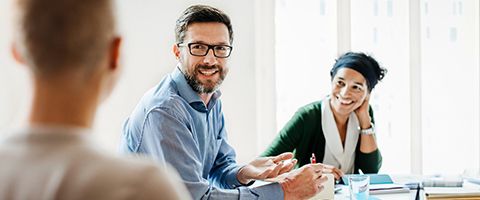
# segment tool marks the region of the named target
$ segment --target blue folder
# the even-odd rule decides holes
[[[364,174],[367,175],[370,177],[370,184],[392,184],[393,182],[391,178],[388,174]],[[348,177],[353,175],[344,175],[342,178],[343,183],[346,185],[348,185]]]

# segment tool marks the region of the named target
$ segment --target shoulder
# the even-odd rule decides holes
[[[137,176],[147,173],[151,173],[155,166],[153,162],[143,158],[131,156],[120,156],[108,153],[99,148],[93,146],[93,144],[87,144],[82,147],[77,149],[74,153],[76,157],[81,159],[74,160],[74,162],[85,162],[84,166],[88,165],[91,172],[99,175],[105,178],[124,179],[130,179]],[[86,162],[86,158],[90,159]]]
[[[303,110],[305,112],[310,112],[321,111],[322,103],[322,101],[317,101],[310,103],[300,108],[299,110]]]
[[[290,119],[287,123],[282,130],[282,132],[290,132],[293,130],[307,130],[311,131],[315,129],[316,130],[319,123],[318,123],[321,119],[321,113],[322,101],[316,101],[299,108],[297,111]]]
[[[134,198],[141,197],[145,192],[156,194],[160,194],[159,191],[175,193],[175,188],[183,186],[175,171],[145,158],[133,157],[120,157],[98,152],[94,150],[87,150],[83,153],[84,157],[90,158],[82,163],[77,163],[81,169],[78,173],[82,178],[76,180],[85,180],[85,183],[79,183],[77,184],[85,185],[92,190],[96,188],[102,188],[102,191],[106,194],[110,193],[112,194],[122,190],[131,194],[125,195]],[[156,188],[157,193],[151,189]],[[90,177],[89,181],[84,177]],[[77,161],[81,162],[81,158]]]
[[[152,119],[156,120],[161,117],[166,115],[170,115],[178,117],[186,114],[186,107],[188,104],[184,99],[179,96],[177,88],[175,83],[170,76],[165,76],[158,84],[147,91],[142,97],[130,115],[124,123],[124,131],[128,133],[132,132],[137,134],[142,132],[146,121]]]
[[[47,192],[53,192],[61,199],[145,199],[142,195],[147,191],[154,194],[151,188],[155,187],[161,190],[164,188],[176,188],[170,180],[173,173],[159,166],[152,161],[146,160],[139,158],[130,158],[115,156],[114,154],[97,147],[95,143],[91,142],[91,137],[74,137],[71,134],[64,137],[57,136],[53,137],[46,137],[43,135],[34,135],[20,143],[21,147],[29,146],[28,151],[19,152],[18,148],[9,152],[18,158],[10,164],[20,166],[13,171],[27,171],[31,174],[35,174],[35,182],[49,182],[54,189]],[[152,199],[158,198],[161,193],[155,193],[158,195],[145,198]],[[33,178],[22,177],[18,179],[29,180]],[[43,167],[45,163],[49,163],[48,168]],[[36,159],[31,159],[34,154]]]
[[[126,187],[122,185],[114,189],[113,193],[120,188],[128,189],[132,191],[132,197],[135,199],[190,199],[190,195],[184,185],[178,173],[172,168],[165,164],[155,163],[147,159],[135,157],[131,157],[127,158],[113,158],[107,166],[114,165],[116,169],[114,173],[107,177],[103,177],[106,179],[115,179],[115,177],[121,177],[115,182],[122,182],[127,183]],[[111,170],[113,168],[107,167]]]
[[[321,117],[321,113],[322,101],[316,101],[302,107],[298,109],[295,115],[296,117],[307,118],[319,118]]]
[[[187,109],[189,105],[187,101],[179,95],[176,86],[175,82],[170,79],[168,75],[165,79],[156,86],[150,89],[142,98],[140,102],[142,109],[141,111],[144,113],[145,118],[148,118],[152,113],[157,114],[160,112],[166,114],[177,116],[179,115],[184,116],[188,114]]]
[[[177,87],[175,83],[170,76],[167,76],[162,79],[162,81],[152,88],[145,93],[140,102],[145,105],[146,108],[149,109],[156,107],[169,107],[169,106],[182,103],[183,99],[179,96]]]

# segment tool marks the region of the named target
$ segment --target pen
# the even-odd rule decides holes
[[[310,159],[311,164],[316,164],[316,158],[314,153],[312,153],[312,155]]]
[[[415,200],[420,200],[420,194],[419,196],[420,190],[420,183],[418,183],[417,188]]]

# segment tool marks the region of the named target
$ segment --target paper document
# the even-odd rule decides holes
[[[324,189],[309,200],[333,200],[335,191],[334,190],[334,178],[333,174],[323,174],[326,175],[328,179],[324,184]]]
[[[405,187],[405,185],[397,184],[373,184],[369,186],[370,188],[369,187],[370,194],[381,194],[400,193],[407,193],[409,192],[409,188]]]
[[[464,179],[472,183],[480,185],[480,178],[476,177],[465,177]]]
[[[479,199],[480,197],[480,190],[477,188],[464,188],[456,187],[458,188],[450,187],[425,187],[424,189],[427,199],[457,199],[455,198],[462,199]]]

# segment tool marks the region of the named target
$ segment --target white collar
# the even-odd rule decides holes
[[[324,134],[325,140],[325,148],[324,163],[335,166],[341,170],[345,173],[352,173],[354,169],[355,152],[359,137],[359,130],[358,132],[359,122],[355,112],[351,113],[348,120],[346,138],[345,144],[345,148],[343,147],[333,113],[330,106],[330,97],[326,97],[326,98],[322,100],[322,129]]]

